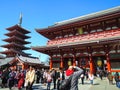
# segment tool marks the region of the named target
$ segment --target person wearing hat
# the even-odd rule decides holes
[[[72,74],[72,76],[70,84],[69,89],[67,87],[67,90],[78,90],[78,80],[81,74],[83,73],[83,69],[80,68],[76,66],[69,66],[68,70],[66,70],[65,75],[66,73],[66,78],[69,78]]]

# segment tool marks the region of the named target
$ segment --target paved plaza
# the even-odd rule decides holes
[[[89,81],[90,80],[85,80],[85,84],[83,85],[82,86],[80,79],[79,82],[79,90],[120,90],[120,88],[117,88],[115,84],[115,80],[113,85],[109,85],[108,80],[105,78],[103,78],[103,80],[98,79],[100,78],[95,78],[97,79],[94,79],[94,83],[92,86]],[[42,84],[34,84],[33,89],[34,90],[46,90],[46,86],[45,86]],[[3,88],[5,89],[1,88],[0,89],[1,90],[10,90],[7,88]],[[53,82],[51,88],[51,90],[53,90],[55,89],[52,89],[53,87]],[[18,89],[14,87],[13,90],[18,90]],[[21,89],[24,90],[26,89]]]

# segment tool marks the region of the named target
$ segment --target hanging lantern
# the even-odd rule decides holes
[[[69,60],[68,63],[69,66],[73,65],[72,64],[71,60]]]
[[[97,60],[97,64],[100,68],[102,65],[102,61],[101,60]]]

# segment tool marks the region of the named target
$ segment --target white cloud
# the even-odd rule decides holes
[[[6,48],[2,48],[2,51],[9,50]]]

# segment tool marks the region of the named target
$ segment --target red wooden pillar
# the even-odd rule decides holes
[[[89,63],[90,67],[90,71],[91,73],[95,73],[94,66],[94,64],[92,56],[92,50],[93,52],[92,47],[87,47],[89,55],[89,61],[90,59]]]
[[[22,64],[22,70],[26,69],[25,68],[25,66],[23,62]]]
[[[76,56],[74,54],[73,59],[73,66],[76,66]]]
[[[93,73],[94,73],[94,65],[92,57],[92,54],[89,54],[89,58],[90,62],[89,61],[90,68],[90,72]]]
[[[111,72],[111,68],[109,55],[107,52],[106,56],[107,64],[107,70]]]
[[[60,67],[63,68],[63,56],[61,56]]]
[[[53,66],[52,57],[50,59],[50,68],[51,70]]]
[[[107,70],[110,71],[111,71],[110,59],[109,54],[109,49],[110,51],[109,46],[110,45],[104,45],[105,50],[106,54],[107,66]]]

